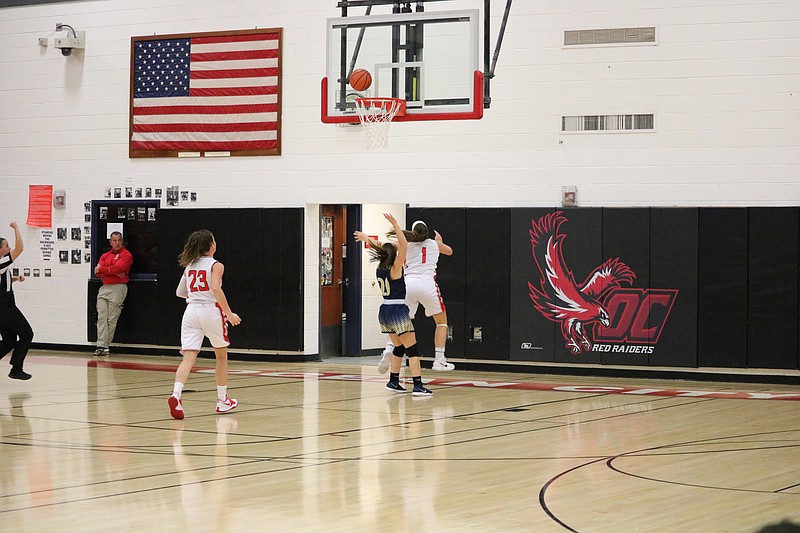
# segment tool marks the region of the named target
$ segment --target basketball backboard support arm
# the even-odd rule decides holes
[[[485,64],[484,69],[485,77],[484,81],[485,85],[484,90],[484,107],[489,108],[491,103],[490,86],[490,81],[493,78],[503,39],[507,22],[509,17],[512,0],[507,0],[504,13],[491,63],[489,62],[490,16],[490,6],[491,0],[484,0],[485,9],[484,22],[484,60]]]
[[[355,66],[364,36],[365,28],[361,28],[351,60],[348,68],[346,77],[349,78],[353,71]],[[369,16],[371,12],[372,6],[368,6],[365,15]],[[346,50],[346,42],[344,42],[343,46]],[[343,39],[345,38],[343,33]]]

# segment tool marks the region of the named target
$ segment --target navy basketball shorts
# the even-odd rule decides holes
[[[393,333],[399,335],[406,333],[414,332],[414,327],[409,315],[408,307],[402,303],[397,304],[382,304],[379,309],[378,318],[382,333]]]

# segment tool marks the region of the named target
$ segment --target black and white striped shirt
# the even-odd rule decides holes
[[[0,258],[0,295],[5,296],[11,294],[12,290],[12,270],[11,265],[14,263],[10,253]]]

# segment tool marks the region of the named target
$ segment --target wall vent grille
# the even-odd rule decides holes
[[[562,132],[604,132],[627,131],[654,131],[654,114],[622,114],[620,115],[592,115],[570,116],[562,116]]]
[[[655,43],[656,37],[655,27],[636,27],[632,28],[595,29],[583,30],[570,30],[564,32],[564,46],[570,46],[602,45],[630,43]]]

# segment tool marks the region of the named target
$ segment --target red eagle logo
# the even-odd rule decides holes
[[[541,277],[539,288],[528,282],[531,299],[535,308],[549,320],[560,323],[562,334],[572,354],[578,354],[582,351],[591,351],[593,344],[587,335],[586,327],[590,324],[598,322],[604,326],[610,326],[610,317],[600,302],[602,298],[608,291],[620,287],[622,283],[632,283],[636,276],[631,269],[617,258],[609,259],[593,270],[580,287],[576,283],[572,272],[563,260],[562,247],[565,235],[559,232],[560,225],[567,220],[561,211],[543,216],[538,220],[533,220],[530,232],[533,256],[538,266]]]

